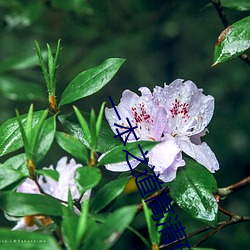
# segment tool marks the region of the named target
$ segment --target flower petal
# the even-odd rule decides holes
[[[210,121],[212,117],[214,110],[214,98],[208,94],[207,96],[202,93],[203,89],[198,89],[196,85],[191,81],[185,81],[181,79],[177,79],[169,85],[164,86],[164,88],[158,87],[154,89],[153,95],[156,101],[160,105],[164,107],[168,113],[168,117],[170,126],[171,127],[170,131],[173,136],[178,135],[184,135],[189,136],[197,134],[204,130]]]
[[[22,193],[38,194],[40,194],[40,192],[35,182],[32,180],[28,178],[17,188],[17,190],[15,191]]]
[[[219,164],[217,160],[215,155],[207,144],[204,141],[202,144],[198,145],[193,144],[190,140],[179,140],[179,143],[180,147],[183,151],[184,152],[195,160],[199,163],[204,166],[212,173],[219,169]]]
[[[159,178],[166,182],[172,181],[176,176],[177,168],[185,165],[185,163],[183,159],[182,161],[181,151],[174,138],[173,138],[169,136],[169,138],[157,145],[148,153],[149,159],[149,165],[151,165],[155,166],[155,172],[160,173],[160,174]]]

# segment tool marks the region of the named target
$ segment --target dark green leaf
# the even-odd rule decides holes
[[[0,164],[0,190],[1,190],[10,185],[14,183],[19,180],[21,180],[25,178],[25,175],[21,173],[21,172],[14,169],[8,166]]]
[[[41,101],[41,102],[46,100],[43,88],[38,84],[28,82],[12,77],[7,77],[2,76],[1,78],[0,76],[0,93],[10,100],[25,101]]]
[[[56,132],[56,139],[61,148],[63,149],[70,154],[76,159],[83,164],[88,164],[88,153],[85,145],[75,137],[74,136],[67,133],[61,132]]]
[[[41,133],[38,144],[37,155],[37,160],[38,162],[42,160],[45,156],[49,150],[52,143],[54,139],[56,127],[55,115],[46,120],[45,121],[43,125]]]
[[[52,2],[53,6],[54,6],[61,9],[69,11],[69,10],[73,11],[77,13],[86,14],[92,14],[93,12],[92,8],[91,7],[86,0],[71,0],[70,2],[67,0],[52,0]]]
[[[112,201],[122,193],[128,181],[131,177],[130,176],[126,176],[126,177],[116,179],[116,180],[110,182],[105,185],[99,190],[98,191],[94,197],[91,204],[91,207],[94,212],[98,212],[108,205],[111,201]]]
[[[218,190],[216,181],[212,174],[203,166],[196,162],[190,159],[185,159],[186,163],[186,166],[178,170],[176,179],[168,184],[170,190],[170,194],[173,199],[178,205],[181,208],[195,218],[215,228],[217,224],[218,204],[213,196]]]
[[[221,0],[221,3],[223,7],[225,7],[233,9],[240,11],[245,11],[250,10],[250,1],[248,0],[236,0],[238,1],[232,0]]]
[[[61,106],[75,101],[93,94],[100,90],[103,87],[112,79],[125,60],[118,58],[112,58],[108,59],[98,66],[82,72],[76,76],[63,92],[59,106]]]
[[[2,156],[6,154],[14,151],[22,147],[23,143],[21,135],[19,128],[19,125],[16,117],[8,120],[0,126],[0,156]],[[33,121],[33,127],[37,124],[42,115],[44,111],[37,111],[39,112],[34,112]],[[20,116],[21,120],[22,120],[22,124],[25,124],[27,116],[27,114],[25,114]]]
[[[19,249],[25,250],[29,250],[33,249],[40,250],[59,250],[61,249],[53,238],[49,235],[44,234],[35,232],[17,231],[12,231],[5,229],[1,228],[0,231],[1,238],[0,249],[4,250],[8,249],[13,250],[21,250]]]
[[[220,34],[216,43],[214,54],[214,62],[213,66],[219,63],[225,62],[241,54],[245,51],[250,47],[250,16],[244,18],[228,27]]]
[[[105,250],[110,248],[118,239],[125,229],[130,223],[134,217],[136,210],[136,206],[128,206],[116,210],[115,212],[108,216],[108,217],[103,224],[97,227],[94,227],[90,232],[86,240],[86,244],[85,244],[83,249],[85,250],[94,249],[100,249]]]
[[[32,194],[12,192],[4,192],[0,193],[0,208],[7,213],[12,216],[38,215],[39,214],[49,215],[56,216],[61,216],[63,215],[63,211],[66,207],[56,200],[48,196],[36,194]]]
[[[100,181],[102,177],[102,175],[100,169],[93,167],[81,167],[76,170],[75,178],[78,189],[81,194],[88,190],[89,189],[95,187]]]
[[[26,162],[27,158],[26,160],[26,156],[23,152],[23,154],[20,154],[12,157],[5,161],[4,164],[5,165],[13,169],[17,170],[27,176],[29,175],[29,172],[27,168]]]
[[[114,138],[114,134],[107,122],[103,121],[102,124],[98,142],[97,145],[97,152],[103,153],[106,152],[119,145],[121,145],[121,141],[118,141],[120,140]],[[59,116],[59,119],[63,125],[66,130],[80,140],[86,147],[90,148],[90,147],[82,131],[81,127],[77,124],[77,120],[74,115],[74,113],[71,113],[71,114]],[[85,113],[83,113],[86,118],[89,119],[89,114]]]
[[[98,164],[98,166],[114,163],[126,161],[126,153],[121,150],[126,150],[133,155],[138,157],[142,157],[142,154],[139,147],[138,148],[138,144],[140,145],[144,153],[147,151],[149,151],[159,142],[151,141],[136,141],[134,142],[125,144],[127,145],[125,146],[121,145],[114,148],[103,157]],[[129,156],[130,159],[134,159],[131,157]]]

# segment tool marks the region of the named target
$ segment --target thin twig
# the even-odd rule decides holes
[[[154,197],[156,197],[154,198],[161,196],[163,192],[163,191],[168,192],[169,192],[169,188],[167,186],[163,188],[153,194],[149,197],[146,199],[150,199]],[[137,206],[137,208],[136,215],[140,213],[143,209],[143,204],[141,203],[140,202]],[[154,200],[151,200],[145,203],[148,205],[154,202]]]
[[[211,0],[211,2],[215,7],[222,22],[225,29],[229,26],[230,26],[230,23],[224,11],[220,0]],[[245,62],[249,65],[250,65],[250,60],[247,54],[241,54],[239,57]]]
[[[227,221],[226,221],[221,224],[215,229],[210,232],[206,235],[193,246],[194,247],[196,247],[200,245],[210,237],[219,231],[226,227],[230,225],[237,224],[243,222],[245,222],[250,221],[250,217],[248,216],[236,216],[236,214],[231,220]]]
[[[221,199],[226,198],[226,196],[227,196],[232,193],[240,190],[250,185],[250,176],[249,176],[245,178],[240,181],[229,186],[224,188],[219,188],[218,191],[219,194]]]
[[[209,226],[202,228],[196,231],[191,233],[185,237],[180,240],[176,240],[166,245],[162,245],[158,247],[160,248],[158,249],[168,247],[174,244],[192,237],[196,235],[200,234],[209,230],[212,230],[211,232],[210,232],[192,247],[196,247],[202,243],[211,236],[222,229],[230,225],[250,221],[250,217],[246,216],[243,217],[241,216],[234,215],[231,220],[219,222],[217,228],[213,230],[212,231],[213,228]]]

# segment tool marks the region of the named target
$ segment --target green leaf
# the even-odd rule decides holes
[[[136,142],[128,143],[125,145],[127,146],[121,145],[114,148],[110,151],[103,157],[101,159],[99,163],[98,162],[98,166],[102,166],[102,165],[126,161],[126,153],[121,150],[126,150],[133,155],[138,157],[142,157],[142,154],[138,146],[138,144],[140,145],[144,153],[147,151],[149,151],[159,142],[151,141],[134,141]],[[129,156],[129,158],[133,159],[133,158]]]
[[[62,216],[63,214],[63,210],[67,208],[66,207],[56,200],[48,196],[36,194],[32,194],[12,192],[1,192],[0,195],[0,208],[5,212],[12,216],[38,215],[41,214],[53,216]]]
[[[75,101],[82,98],[86,97],[95,93],[105,86],[114,76],[125,60],[118,58],[112,58],[106,60],[98,66],[82,72],[75,77],[69,84],[63,92],[59,106],[63,106],[64,105]]]
[[[54,239],[54,238],[49,235],[44,234],[35,232],[17,231],[11,231],[6,229],[0,228],[1,241],[0,245],[0,249],[5,249],[18,250],[22,249],[23,250],[29,250],[33,249],[40,250],[59,250],[61,249],[58,245]]]
[[[1,190],[10,185],[20,180],[20,181],[26,177],[26,176],[22,173],[21,172],[9,167],[9,166],[4,165],[0,164],[0,190]]]
[[[119,145],[121,145],[121,141],[119,139],[115,139],[114,136],[115,135],[106,121],[102,121],[102,124],[100,132],[99,139],[97,145],[97,152],[103,153],[106,152]],[[81,141],[86,147],[90,148],[89,143],[88,143],[86,138],[83,133],[81,128],[78,123],[74,113],[70,113],[72,114],[63,115],[59,116],[59,119],[63,126],[69,133],[73,135]],[[83,113],[85,117],[89,118],[89,114],[87,113]]]
[[[215,46],[214,57],[214,62],[213,66],[219,63],[225,62],[240,55],[250,47],[250,16],[249,16],[245,18],[244,18],[228,27],[223,31],[222,32],[219,36]]]
[[[143,209],[147,225],[150,238],[151,244],[153,245],[157,244],[158,240],[158,235],[157,237],[158,232],[156,231],[158,231],[153,220],[151,216],[152,214],[151,210],[149,209],[147,205],[144,201],[144,200],[142,201],[143,205]]]
[[[63,149],[70,154],[81,163],[84,164],[88,165],[89,160],[88,159],[88,153],[85,145],[75,137],[74,136],[67,133],[61,132],[56,132],[56,139],[61,148]]]
[[[88,201],[84,201],[81,215],[80,216],[75,216],[65,217],[65,218],[62,223],[62,232],[64,241],[67,247],[67,249],[77,250],[81,244],[82,239],[86,231],[87,226],[88,210]]]
[[[102,177],[102,175],[100,169],[93,167],[80,167],[82,168],[77,168],[75,176],[76,183],[79,191],[82,194],[89,189],[95,187],[100,181]]]
[[[124,176],[126,177],[119,178],[110,182],[106,184],[100,189],[98,191],[94,197],[91,203],[91,207],[94,212],[98,212],[108,205],[111,202],[122,193],[128,181],[131,177],[132,176]]]
[[[26,161],[27,159],[25,153],[17,155],[16,155],[10,158],[4,162],[4,165],[8,166],[10,168],[17,170],[27,176],[29,175],[29,172],[27,168]]]
[[[14,78],[14,77],[1,76],[0,79],[0,93],[10,100],[21,101],[26,101],[24,102],[31,101],[38,101],[42,102],[46,100],[43,89],[40,85],[33,83]]]
[[[221,0],[221,3],[223,7],[225,7],[233,9],[240,11],[245,11],[250,10],[250,1],[248,0],[236,0],[238,1],[232,0]]]
[[[212,174],[203,166],[193,160],[189,159],[185,159],[186,163],[186,166],[178,170],[176,179],[168,184],[170,190],[170,194],[173,199],[178,205],[181,208],[188,213],[193,217],[197,219],[212,227],[216,227],[217,223],[218,205],[214,197],[213,198],[213,193],[217,193],[218,190],[216,181]]]
[[[65,217],[62,223],[62,231],[64,242],[67,248],[67,249],[72,250],[77,250],[77,244],[76,239],[77,227],[79,220],[78,216],[71,216],[69,217]]]
[[[77,107],[73,106],[74,109],[78,120],[81,126],[82,131],[84,135],[84,136],[86,139],[89,146],[91,145],[91,135],[90,130],[88,124],[86,120],[79,110],[78,109]]]
[[[33,53],[30,55],[10,58],[0,63],[0,73],[2,73],[13,70],[21,70],[29,68],[36,66],[38,66],[37,61],[37,56]],[[41,52],[41,53],[45,58],[46,54],[45,51]]]
[[[37,161],[39,162],[45,157],[51,146],[53,142],[55,134],[56,128],[56,117],[54,116],[44,121],[44,122],[39,139],[37,151]]]
[[[98,140],[101,129],[103,116],[105,106],[105,102],[104,102],[101,107],[97,118],[96,125],[96,136],[97,140]]]
[[[23,143],[21,135],[19,128],[19,125],[16,117],[8,120],[0,126],[0,156],[2,156],[6,154],[14,151],[22,147]],[[37,124],[42,115],[44,111],[37,111],[39,112],[34,112],[33,117],[33,127]],[[25,114],[20,116],[23,125],[24,124],[25,124],[27,118],[27,114]]]
[[[36,172],[37,174],[49,177],[54,180],[57,181],[58,181],[59,177],[59,173],[55,170],[49,169],[40,169],[36,170]]]
[[[86,244],[85,244],[83,249],[85,250],[94,249],[100,249],[105,250],[111,248],[111,247],[118,239],[125,229],[130,223],[134,217],[136,210],[137,206],[128,206],[118,209],[110,215],[108,217],[103,224],[97,227],[94,227],[90,232],[86,240]]]

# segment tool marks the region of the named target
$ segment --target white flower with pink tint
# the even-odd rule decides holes
[[[79,199],[80,195],[79,191],[78,191],[74,177],[76,169],[82,165],[76,163],[74,159],[70,159],[69,163],[67,157],[64,157],[59,160],[55,169],[52,165],[48,168],[43,169],[49,169],[58,171],[59,177],[57,181],[49,177],[45,176],[40,176],[38,179],[38,183],[45,193],[63,201],[67,202],[68,198],[68,190],[70,190],[73,199]],[[11,230],[23,230],[32,231],[37,230],[38,226],[34,224],[32,220],[36,220],[37,223],[42,225],[49,222],[46,217],[42,216],[25,216],[19,220],[16,226]],[[28,178],[15,190],[22,193],[41,194],[35,182]],[[91,190],[86,191],[81,199],[80,203],[89,198]]]
[[[213,173],[219,169],[219,164],[213,152],[205,142],[201,142],[201,136],[205,135],[207,126],[211,119],[214,111],[214,97],[202,94],[203,89],[198,89],[192,81],[185,81],[178,79],[168,85],[162,87],[155,86],[152,94],[149,89],[144,87],[139,89],[142,95],[140,96],[126,89],[122,95],[121,101],[116,108],[122,120],[118,119],[114,108],[106,109],[105,114],[111,128],[116,133],[117,126],[114,123],[129,127],[126,118],[128,118],[132,126],[138,126],[135,130],[136,136],[139,140],[149,140],[161,142],[153,148],[148,154],[149,162],[149,166],[155,166],[154,171],[160,174],[159,178],[166,182],[172,181],[176,176],[177,168],[185,165],[182,155],[182,151],[204,166]],[[127,162],[121,162],[117,164],[109,164],[105,167],[112,171],[128,171],[129,169]],[[128,143],[136,140],[132,132],[128,138]],[[140,162],[132,159],[131,165],[134,169]],[[125,139],[126,135],[125,133],[122,138]],[[121,134],[123,129],[119,129]]]

